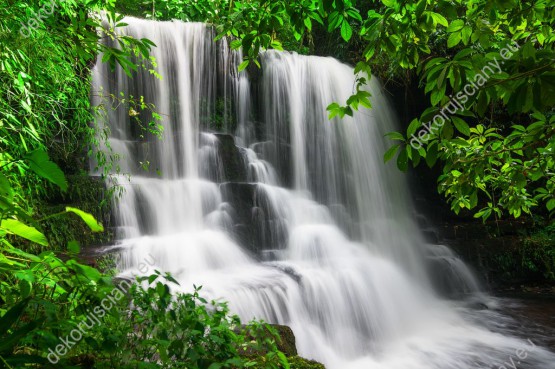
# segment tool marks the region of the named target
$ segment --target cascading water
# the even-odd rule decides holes
[[[333,101],[344,101],[354,87],[353,69],[333,59],[272,52],[262,54],[262,75],[250,81],[246,72],[236,72],[241,53],[229,51],[226,41],[213,42],[213,32],[201,23],[155,22],[129,18],[124,32],[138,38],[146,37],[159,45],[154,51],[162,81],[142,70],[132,81],[120,70],[113,72],[99,63],[94,70],[93,101],[102,104],[98,91],[140,96],[153,103],[164,118],[163,138],[139,137],[125,110],[107,111],[111,134],[107,143],[121,156],[121,168],[132,176],[115,175],[116,182],[125,189],[116,203],[119,244],[123,256],[122,271],[133,271],[141,261],[152,256],[158,268],[172,273],[182,286],[203,285],[204,295],[229,301],[231,310],[246,320],[256,318],[293,327],[301,355],[321,361],[331,368],[471,369],[503,367],[519,349],[531,351],[518,368],[555,368],[555,355],[508,334],[508,324],[497,311],[468,309],[464,301],[444,300],[439,297],[438,279],[444,294],[480,297],[495,305],[495,300],[479,294],[478,283],[460,260],[445,247],[426,244],[411,217],[410,201],[403,177],[396,170],[383,164],[384,134],[394,129],[394,115],[376,82],[370,86],[374,108],[343,120],[328,121],[325,107]],[[150,161],[149,171],[140,170],[139,162]]]

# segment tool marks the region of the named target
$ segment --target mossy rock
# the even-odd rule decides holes
[[[288,361],[291,369],[325,369],[324,365],[318,362],[300,357],[301,356],[291,356],[293,357],[288,357]]]
[[[291,369],[325,369],[324,365],[318,362],[300,357],[301,356],[292,356],[287,358]],[[266,368],[265,364],[259,360],[256,360],[257,364],[249,368],[256,369],[261,369]]]
[[[270,326],[275,329],[278,334],[280,339],[276,342],[278,350],[282,352],[287,356],[293,356],[293,357],[297,355],[296,340],[293,332],[291,328],[287,326],[274,324]]]
[[[257,332],[256,338],[247,333],[246,337],[247,341],[257,340],[257,342],[263,342],[266,340],[275,341],[275,347],[287,356],[296,356],[297,352],[295,338],[294,334],[290,327],[282,325],[272,324],[267,324],[268,329],[265,326],[263,332]],[[241,353],[242,356],[249,357],[255,357],[264,356],[268,351],[269,347],[264,345],[257,348],[252,347]],[[274,335],[274,331],[277,336]]]
[[[285,354],[289,362],[291,369],[325,369],[324,365],[315,361],[300,357],[297,352],[295,335],[290,327],[282,325],[272,324],[267,325],[277,333],[278,339],[276,339],[276,346],[278,350]],[[268,352],[260,351],[256,351],[248,350],[240,355],[248,357],[259,363],[251,368],[256,369],[263,368],[265,367],[261,361],[264,360],[264,355]],[[274,335],[268,330],[268,338],[273,339]],[[258,337],[258,339],[263,339],[267,337]],[[251,339],[248,336],[247,339]]]

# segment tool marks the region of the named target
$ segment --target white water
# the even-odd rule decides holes
[[[125,109],[109,113],[112,148],[122,156],[121,167],[133,175],[115,177],[125,191],[116,204],[123,271],[131,271],[152,254],[158,268],[172,273],[186,289],[194,284],[203,286],[204,295],[229,301],[231,310],[246,321],[256,318],[293,327],[300,355],[326,363],[327,368],[442,369],[496,368],[516,357],[516,349],[528,350],[528,356],[517,368],[555,368],[554,355],[515,337],[496,308],[496,301],[479,293],[479,285],[466,267],[447,247],[426,244],[411,217],[412,209],[404,179],[394,168],[383,164],[382,155],[388,144],[382,135],[395,129],[395,117],[377,83],[370,87],[374,109],[355,114],[354,118],[328,121],[325,106],[334,101],[344,101],[352,91],[354,79],[351,68],[333,59],[272,52],[262,54],[262,76],[251,82],[245,72],[235,72],[241,56],[228,50],[226,42],[212,43],[212,34],[204,25],[175,22],[151,22],[130,18],[125,32],[139,38],[148,37],[159,46],[153,51],[164,79],[160,81],[143,71],[132,81],[119,70],[112,74],[103,64],[95,68],[93,90],[122,91],[152,102],[165,117],[163,138],[139,139]],[[232,107],[217,129],[236,135],[234,143],[241,146],[229,151],[230,136],[214,135],[212,121],[221,107]],[[445,280],[443,293],[465,297],[458,301],[442,299],[434,288],[438,279]],[[489,304],[493,310],[477,311],[466,307],[473,298]],[[229,184],[229,162],[235,154],[235,164],[242,168]],[[150,160],[151,171],[141,171],[138,162]]]

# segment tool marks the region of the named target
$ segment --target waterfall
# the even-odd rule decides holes
[[[236,71],[242,59],[241,51],[230,51],[226,39],[214,43],[212,30],[201,23],[157,22],[128,18],[123,33],[152,40],[161,80],[141,69],[133,80],[126,77],[122,70],[110,71],[106,65],[97,63],[93,77],[93,104],[107,104],[99,92],[139,96],[154,104],[164,119],[162,138],[141,131],[125,109],[105,109],[110,132],[106,145],[120,157],[121,172],[113,172],[111,184],[125,189],[115,200],[118,242],[115,247],[122,253],[122,273],[135,271],[140,262],[151,255],[159,269],[170,272],[186,290],[197,284],[208,298],[228,300],[231,310],[245,321],[255,318],[291,326],[295,334],[300,355],[323,362],[328,368],[447,369],[498,368],[515,356],[515,350],[531,350],[518,368],[554,368],[554,355],[537,346],[532,348],[509,327],[496,305],[500,302],[481,293],[479,285],[462,261],[445,246],[427,245],[413,219],[409,190],[401,173],[381,159],[389,143],[383,135],[395,129],[395,116],[378,82],[373,79],[369,87],[374,109],[357,112],[351,118],[327,120],[326,106],[334,101],[343,102],[352,92],[355,78],[352,68],[334,59],[268,51],[261,55],[262,70],[251,73]],[[474,297],[486,302],[492,309],[479,311],[468,306]],[[139,163],[148,161],[151,165],[145,170]]]

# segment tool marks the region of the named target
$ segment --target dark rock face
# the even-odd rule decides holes
[[[496,222],[492,221],[484,224],[479,221],[467,221],[461,220],[457,222],[451,221],[440,223],[438,227],[438,233],[440,237],[440,241],[452,248],[475,270],[486,285],[495,289],[503,289],[507,287],[523,284],[546,282],[544,274],[545,265],[529,265],[534,263],[534,255],[539,254],[542,250],[535,250],[533,244],[526,246],[527,234],[532,226],[531,221],[523,220],[505,220]]]
[[[251,183],[240,183],[228,182],[220,185],[222,195],[225,201],[231,204],[234,210],[234,220],[233,231],[236,238],[251,251],[255,252],[258,239],[252,218],[252,208],[254,208],[257,184]]]
[[[259,254],[265,250],[280,249],[284,247],[287,238],[285,221],[278,216],[273,209],[264,191],[255,183],[244,183],[228,182],[221,184],[221,189],[223,197],[226,202],[230,203],[234,210],[234,233],[239,242],[250,250],[253,254]]]
[[[218,138],[219,144],[218,149],[220,157],[222,161],[222,165],[224,172],[224,180],[230,182],[247,182],[247,177],[246,164],[244,161],[239,149],[235,144],[235,140],[233,136],[228,134],[222,134],[218,133],[214,135]]]

